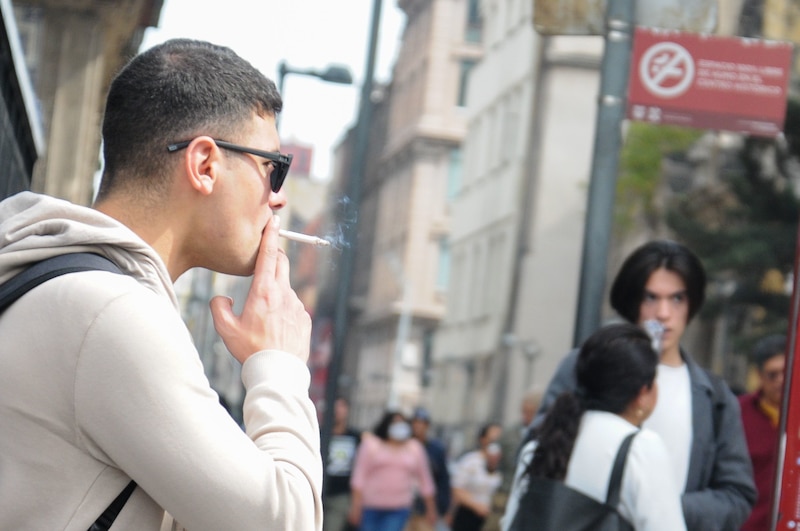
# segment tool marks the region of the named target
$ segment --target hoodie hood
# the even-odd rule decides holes
[[[57,255],[80,252],[90,252],[104,256],[111,260],[123,271],[149,289],[168,296],[177,310],[178,304],[170,277],[165,265],[154,249],[122,223],[94,209],[73,204],[63,200],[30,192],[22,192],[0,202],[0,282],[4,282],[31,264]]]

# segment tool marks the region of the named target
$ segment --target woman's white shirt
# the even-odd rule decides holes
[[[682,531],[686,529],[678,490],[675,486],[674,471],[665,445],[658,434],[643,428],[634,438],[628,455],[621,486],[619,512],[638,531]],[[565,481],[566,485],[600,502],[605,502],[611,469],[619,447],[626,436],[635,431],[636,427],[617,415],[598,411],[587,411],[583,416],[568,467]],[[536,441],[530,441],[523,449],[520,455],[510,497],[502,524],[503,531],[508,529],[519,504],[519,500],[528,486],[523,476],[532,458],[536,445]]]

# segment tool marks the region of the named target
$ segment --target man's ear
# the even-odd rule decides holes
[[[204,195],[208,195],[212,192],[218,176],[221,162],[221,153],[211,137],[205,136],[198,136],[187,146],[184,158],[185,177],[188,184],[195,190]]]

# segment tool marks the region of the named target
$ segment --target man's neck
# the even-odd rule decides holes
[[[173,282],[190,267],[182,263],[180,250],[182,234],[187,231],[180,230],[180,225],[175,224],[172,219],[165,215],[157,208],[150,208],[122,200],[115,196],[105,201],[94,204],[93,208],[115,219],[126,226],[152,247],[159,255],[166,266]],[[182,211],[181,207],[176,206],[173,211]]]
[[[678,347],[672,348],[674,349],[665,350],[662,354],[660,362],[665,365],[672,367],[681,367],[684,363],[683,359],[680,353],[680,348]]]

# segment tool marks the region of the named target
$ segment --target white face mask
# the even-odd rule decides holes
[[[405,422],[394,422],[389,426],[388,431],[388,437],[393,440],[397,441],[401,441],[406,440],[410,437],[411,433],[411,428],[409,424]]]

